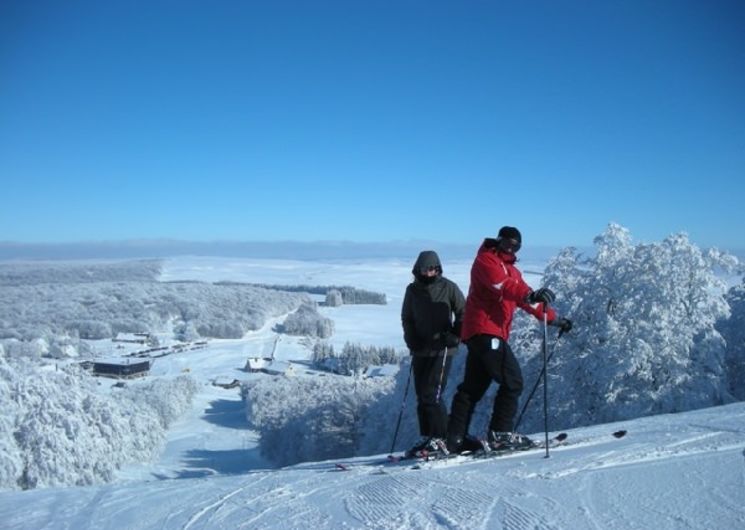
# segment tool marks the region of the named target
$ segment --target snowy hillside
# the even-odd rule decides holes
[[[278,529],[337,528],[582,529],[730,529],[745,528],[745,404],[738,404],[693,412],[661,416],[570,431],[570,445],[552,450],[549,460],[539,451],[490,460],[435,463],[415,471],[407,466],[374,465],[375,457],[347,461],[350,470],[340,472],[333,461],[303,464],[278,470],[240,470],[241,464],[215,477],[6,493],[0,496],[0,517],[4,528],[25,529]],[[620,427],[629,433],[619,441],[609,434]]]

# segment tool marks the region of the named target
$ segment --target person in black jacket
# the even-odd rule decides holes
[[[442,397],[450,367],[452,357],[457,351],[465,303],[464,296],[456,284],[442,275],[442,265],[436,252],[429,250],[420,253],[412,270],[415,280],[407,286],[402,307],[402,321],[404,340],[412,355],[412,369],[417,400],[417,411],[421,440],[407,452],[408,457],[426,451],[444,450],[445,446],[444,439],[447,433],[447,412]]]

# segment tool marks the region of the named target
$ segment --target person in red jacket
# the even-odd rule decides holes
[[[449,420],[447,442],[448,451],[455,452],[482,446],[468,435],[468,429],[475,406],[485,393],[493,380],[499,384],[487,435],[487,442],[492,449],[512,446],[517,448],[532,444],[528,438],[512,432],[514,419],[523,385],[520,366],[508,343],[514,311],[518,307],[542,320],[546,311],[547,322],[566,332],[571,329],[571,321],[559,317],[549,305],[554,301],[554,293],[548,288],[531,289],[523,279],[519,270],[515,267],[516,255],[521,246],[521,234],[516,227],[504,226],[499,230],[498,238],[486,238],[478,251],[471,269],[471,279],[461,331],[461,339],[468,347],[464,379],[453,399]]]

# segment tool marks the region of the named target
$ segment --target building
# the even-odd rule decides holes
[[[364,371],[363,376],[367,378],[376,377],[395,377],[399,370],[399,365],[395,364],[386,364],[384,365],[370,366]]]
[[[293,364],[288,361],[277,361],[275,360],[269,364],[263,369],[261,371],[270,375],[277,375],[292,376],[296,374],[296,371]]]
[[[264,370],[268,365],[272,363],[272,359],[267,357],[249,357],[244,368],[246,372],[255,373],[260,372]]]
[[[137,344],[147,344],[150,338],[150,334],[146,333],[123,333],[119,332],[112,342],[128,343]]]
[[[89,361],[82,363],[83,367],[91,371],[92,375],[99,376],[117,378],[131,378],[142,377],[148,374],[151,364],[149,360],[143,361],[131,362],[127,359],[122,361],[111,361],[107,362]]]

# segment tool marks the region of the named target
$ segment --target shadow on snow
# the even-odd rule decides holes
[[[245,404],[241,401],[220,399],[210,403],[210,407],[206,410],[203,419],[208,422],[221,427],[242,430],[248,430],[249,428],[245,413]]]

